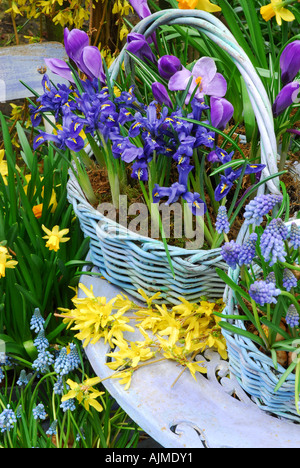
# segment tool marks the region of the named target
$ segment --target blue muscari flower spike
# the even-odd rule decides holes
[[[20,373],[19,377],[17,381],[17,385],[20,386],[26,386],[29,382],[33,375],[34,374],[30,373],[27,375],[25,370],[23,368]]]
[[[58,395],[62,395],[64,392],[64,384],[62,376],[59,375],[56,382],[55,383],[53,387],[53,390],[54,394]],[[67,386],[68,388],[68,385]]]
[[[277,204],[282,202],[283,199],[282,195],[270,194],[265,195],[260,195],[256,197],[246,206],[244,216],[246,225],[254,224],[258,226],[263,222],[263,217],[271,211]]]
[[[7,405],[7,408],[3,410],[1,414],[0,415],[0,431],[3,433],[12,429],[17,421],[17,418],[14,412],[10,407],[10,405]]]
[[[60,351],[59,355],[56,359],[54,364],[54,368],[55,372],[61,375],[65,375],[69,373],[70,371],[70,367],[69,360],[66,347],[63,347]]]
[[[5,375],[2,368],[0,366],[0,383],[1,383],[5,376]]]
[[[295,250],[299,248],[300,246],[300,226],[293,222],[291,225],[290,239],[290,243]]]
[[[33,416],[35,420],[45,420],[47,416],[44,405],[41,403],[40,403],[32,410]]]
[[[271,282],[275,284],[276,284],[276,279],[275,274],[274,272],[270,272],[266,278],[266,280],[265,278],[266,283],[270,283]]]
[[[48,351],[44,350],[39,352],[37,359],[33,362],[32,366],[37,372],[41,372],[43,374],[47,373],[49,370],[50,365],[52,365],[54,361],[53,355]]]
[[[33,329],[35,333],[38,333],[44,329],[45,320],[44,319],[42,316],[39,308],[37,308],[35,309],[30,322],[30,328],[32,331]]]
[[[250,265],[252,262],[255,256],[256,252],[256,245],[258,237],[256,233],[252,233],[249,237],[249,239],[242,245],[241,250],[239,254],[238,261],[239,259],[239,265]]]
[[[42,351],[47,349],[49,346],[49,342],[45,335],[45,333],[44,329],[41,329],[38,333],[38,334],[33,343],[36,347],[38,351]]]
[[[228,234],[230,230],[230,225],[228,219],[226,206],[220,206],[218,210],[215,226],[218,233],[221,234],[224,232],[226,234]]]
[[[267,283],[266,281],[257,281],[251,285],[249,290],[249,294],[252,299],[257,303],[263,306],[267,303],[268,304],[274,303],[275,305],[277,302],[276,297],[281,293],[280,289],[276,288],[275,284],[271,282]]]
[[[77,349],[76,345],[73,343],[71,343],[70,346],[70,352],[68,356],[69,356],[70,367],[71,371],[75,370],[76,369],[80,366],[81,363],[79,355]]]
[[[297,310],[293,303],[291,304],[288,309],[286,316],[286,323],[292,328],[299,326],[299,315]]]
[[[46,432],[47,435],[51,436],[56,435],[57,431],[57,425],[58,421],[56,420],[54,420],[51,424],[49,428]]]
[[[292,288],[297,287],[297,280],[295,276],[292,272],[292,271],[286,268],[283,273],[283,287],[288,291],[290,291]]]
[[[285,262],[285,258],[287,254],[285,248],[284,240],[286,240],[288,235],[288,230],[282,220],[276,218],[272,220],[263,233],[260,240],[260,244],[261,252],[266,262],[269,262],[269,265],[272,266],[278,261]]]
[[[74,411],[76,409],[75,400],[73,399],[68,399],[67,401],[61,402],[60,407],[63,411],[64,412],[69,411],[67,410]]]
[[[224,260],[228,265],[230,267],[235,270],[239,262],[239,255],[241,250],[241,246],[234,241],[233,240],[229,242],[227,242],[222,246],[221,251],[222,256]]]

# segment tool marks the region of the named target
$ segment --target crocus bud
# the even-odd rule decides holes
[[[156,63],[156,59],[147,41],[143,35],[138,33],[130,33],[127,37],[127,50],[133,54],[137,57],[146,62],[149,61],[155,63]]]
[[[174,74],[182,69],[182,65],[179,59],[175,56],[170,55],[166,55],[161,57],[158,61],[158,70],[160,74],[161,77],[167,80],[169,80]]]
[[[234,109],[231,103],[225,99],[216,97],[211,97],[210,101],[211,111],[211,125],[216,128],[220,130],[224,130],[227,124],[233,116]]]
[[[290,106],[297,101],[300,86],[298,82],[293,82],[288,84],[280,91],[275,100],[272,108],[274,117],[278,117],[281,114]]]
[[[105,75],[103,69],[102,57],[100,52],[98,48],[94,46],[86,46],[82,50],[78,65],[81,70],[86,74],[88,78],[92,79],[96,78],[100,79],[101,83],[105,84]]]
[[[297,40],[287,45],[287,46],[282,53],[280,59],[280,64],[282,75],[281,74],[282,82],[283,86],[293,81],[300,69],[300,40]]]
[[[167,90],[164,85],[158,82],[154,82],[152,85],[152,89],[153,95],[156,101],[160,104],[165,104],[169,107],[173,108],[173,105],[169,97]]]
[[[78,29],[74,29],[70,31],[67,27],[64,30],[64,44],[67,55],[78,65],[78,62],[80,58],[82,51],[84,47],[89,46],[89,37],[85,32]]]

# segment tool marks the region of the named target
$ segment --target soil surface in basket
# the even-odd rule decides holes
[[[285,168],[287,172],[279,178],[285,184],[287,192],[290,198],[290,218],[300,210],[300,197],[299,176],[295,170],[294,164],[299,161],[300,152],[289,154],[289,158]],[[111,192],[106,169],[100,168],[95,164],[88,173],[93,190],[96,195],[98,202],[94,207],[97,208],[98,204],[103,203],[111,203]],[[131,171],[129,166],[127,169],[127,183],[120,183],[121,194],[127,194],[128,205],[135,203],[144,203],[143,195],[138,182],[131,178]],[[170,238],[167,239],[167,244],[185,248],[190,240],[185,237],[177,238],[173,236],[174,232],[175,221],[171,211],[170,221],[166,220],[170,225]],[[244,222],[244,206],[236,218],[228,236],[229,240],[235,240]],[[241,189],[236,206],[239,202],[245,193],[255,182],[255,174],[244,176]],[[206,204],[213,226],[216,220],[216,214],[213,208],[209,195],[206,193]],[[250,153],[251,149],[249,144],[239,144],[240,147],[246,157],[250,157]],[[226,206],[230,206],[234,192],[234,188],[228,193]],[[127,225],[140,213],[138,212],[133,216],[128,216]],[[177,170],[174,166],[174,182],[178,177]],[[208,175],[211,170],[211,166],[208,162],[206,168]],[[205,243],[202,249],[210,249],[209,245]],[[194,218],[193,230],[196,228],[196,222]],[[245,204],[249,203],[250,199],[248,197]],[[236,154],[235,157],[240,159],[240,155]],[[117,222],[118,220],[118,211],[117,213]]]

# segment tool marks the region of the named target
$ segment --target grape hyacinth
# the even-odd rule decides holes
[[[0,415],[0,430],[2,433],[8,431],[13,428],[17,420],[16,416],[14,412],[10,407],[10,405],[7,405],[7,408],[3,410],[3,411]]]
[[[38,333],[44,329],[44,325],[45,321],[41,314],[40,310],[37,307],[34,311],[34,313],[32,316],[30,323],[30,328],[32,331],[33,329],[35,333]]]
[[[241,246],[234,241],[233,240],[229,242],[227,242],[222,246],[221,251],[222,256],[224,260],[228,265],[230,267],[235,270],[239,262],[239,255],[241,250]]]
[[[33,375],[34,374],[30,373],[27,375],[25,370],[23,368],[20,373],[19,377],[16,383],[17,383],[18,386],[26,386],[29,382]]]
[[[38,351],[42,351],[46,350],[49,346],[49,342],[46,337],[44,329],[43,329],[39,331],[37,336],[33,342]]]
[[[265,230],[261,237],[260,245],[262,254],[266,262],[270,261],[269,265],[272,266],[278,261],[285,262],[285,258],[287,254],[285,248],[284,240],[286,240],[288,235],[288,231],[286,227],[281,219],[273,219]]]
[[[286,323],[292,328],[299,326],[299,315],[296,308],[292,303],[288,309],[286,316]]]
[[[282,202],[283,198],[282,195],[268,194],[266,195],[260,195],[255,198],[246,206],[244,216],[246,225],[254,224],[258,226],[263,222],[263,216],[270,212],[277,204]]]
[[[73,399],[68,399],[68,400],[61,402],[60,407],[63,411],[64,412],[69,411],[67,410],[74,411],[76,409],[75,400]]]
[[[267,283],[266,281],[261,280],[257,281],[250,286],[249,293],[251,297],[254,301],[262,306],[266,304],[277,303],[276,297],[281,293],[281,290],[277,288],[275,284],[271,282]]]
[[[290,243],[295,250],[299,248],[300,246],[300,226],[298,226],[294,221],[291,226],[290,241]]]
[[[252,233],[249,237],[247,241],[242,245],[238,258],[239,264],[240,266],[244,264],[249,266],[252,262],[255,256],[256,250],[256,244],[258,237],[256,233]]]
[[[293,288],[297,287],[297,280],[295,276],[292,272],[292,271],[286,268],[283,273],[283,287],[288,291],[289,291]]]
[[[228,219],[226,206],[220,206],[218,212],[215,225],[216,229],[216,231],[220,234],[222,234],[224,232],[226,234],[228,234],[230,230],[230,225]]]
[[[57,420],[54,420],[51,424],[49,428],[46,432],[47,435],[51,436],[56,435],[57,431]]]
[[[270,283],[271,282],[275,284],[276,284],[276,279],[275,274],[274,272],[270,272],[266,278],[266,280],[265,278],[266,283]]]
[[[45,420],[47,416],[44,405],[41,403],[40,403],[32,410],[33,416],[35,420]]]

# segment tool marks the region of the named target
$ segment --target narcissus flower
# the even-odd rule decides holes
[[[221,11],[220,7],[214,4],[213,4],[208,0],[178,0],[178,7],[181,9],[198,9],[206,11],[211,13]]]
[[[6,269],[10,269],[15,267],[18,263],[17,261],[12,260],[11,261],[12,257],[8,252],[8,249],[4,246],[0,246],[0,278],[5,276]]]
[[[282,24],[282,20],[289,22],[293,21],[295,18],[294,14],[284,6],[288,3],[281,0],[271,0],[271,3],[267,5],[263,6],[262,6],[260,11],[262,16],[265,21],[269,21],[270,20],[275,16],[276,18],[277,24],[281,26]]]
[[[60,243],[64,243],[68,241],[70,238],[65,238],[64,236],[69,233],[69,229],[64,229],[60,231],[58,226],[54,226],[54,227],[51,232],[49,229],[48,229],[43,225],[42,224],[42,228],[47,235],[43,237],[43,239],[47,239],[46,247],[50,249],[48,250],[53,250],[56,252],[58,251],[60,247]]]

